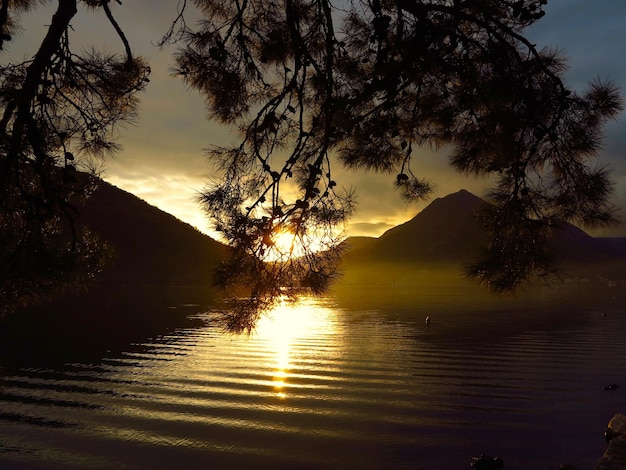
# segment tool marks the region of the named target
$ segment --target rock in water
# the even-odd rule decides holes
[[[607,385],[602,387],[602,390],[606,391],[615,390],[618,388],[618,385],[613,383],[614,384]]]
[[[613,439],[617,437],[626,435],[626,416],[618,412],[609,422],[607,429],[604,434],[606,439],[607,443]]]
[[[626,415],[618,413],[609,421],[608,428],[617,434],[626,435]]]
[[[473,457],[470,464],[471,467],[477,470],[500,470],[504,468],[503,460],[498,457],[493,457],[483,454],[478,457]]]
[[[605,435],[609,444],[605,452],[596,465],[596,470],[622,470],[626,469],[626,416],[618,412],[609,422]]]

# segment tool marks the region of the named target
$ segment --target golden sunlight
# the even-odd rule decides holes
[[[304,299],[297,302],[283,301],[261,318],[255,331],[255,335],[267,342],[267,347],[275,353],[275,362],[272,375],[272,386],[278,398],[287,399],[288,390],[295,385],[288,383],[292,375],[292,363],[302,354],[306,353],[306,345],[320,336],[328,338],[335,334],[335,326],[332,309],[321,306],[313,299]]]
[[[284,262],[294,258],[302,257],[307,253],[314,253],[328,248],[329,242],[321,236],[310,235],[305,239],[298,235],[288,230],[280,230],[272,236],[272,245],[266,251],[263,260],[267,262]]]

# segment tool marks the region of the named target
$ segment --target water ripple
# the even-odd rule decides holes
[[[358,318],[351,312],[310,302],[304,316],[289,320],[284,330],[276,317],[249,337],[227,336],[211,324],[208,312],[206,326],[160,337],[94,363],[70,363],[58,369],[25,368],[0,378],[0,423],[8,424],[0,432],[0,466],[100,468],[123,466],[134,468],[168,468],[175,465],[201,469],[211,464],[233,466],[253,463],[258,468],[466,468],[470,456],[486,451],[504,455],[507,469],[539,468],[549,454],[555,465],[565,456],[583,468],[602,453],[601,433],[609,417],[623,405],[623,391],[603,392],[601,386],[626,376],[625,311],[615,309],[606,319],[594,311],[578,311],[561,324],[530,322],[528,327],[492,318],[485,312],[468,316],[441,315],[428,327],[410,315],[371,311]]]

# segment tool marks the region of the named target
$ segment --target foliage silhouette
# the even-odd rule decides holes
[[[403,197],[411,200],[428,197],[433,184],[419,177],[412,163],[421,146],[450,149],[450,165],[466,175],[491,175],[496,183],[489,198],[494,207],[483,218],[490,239],[484,258],[468,266],[467,274],[496,291],[513,290],[533,277],[551,274],[555,269],[546,240],[562,220],[592,226],[614,223],[610,201],[612,186],[607,170],[595,163],[604,124],[623,108],[615,85],[594,80],[583,94],[571,91],[563,83],[564,60],[556,50],[539,49],[523,35],[524,29],[543,17],[546,0],[379,0],[340,2],[314,0],[180,0],[180,13],[161,43],[176,43],[176,73],[205,98],[210,117],[240,130],[241,142],[233,148],[213,148],[209,153],[217,173],[200,198],[206,210],[236,254],[221,270],[221,286],[245,285],[248,300],[233,313],[232,324],[253,325],[260,309],[280,296],[295,294],[302,289],[323,292],[335,275],[343,224],[353,211],[354,197],[335,177],[335,166],[396,173],[395,182]],[[76,203],[91,192],[92,180],[77,178],[74,171],[92,155],[104,155],[117,149],[113,138],[118,123],[134,118],[137,95],[148,82],[149,67],[134,55],[109,6],[110,0],[59,0],[47,34],[35,56],[24,63],[3,65],[0,74],[0,298],[20,301],[58,285],[75,283],[97,271],[103,258],[102,246],[87,232],[79,233],[73,222]],[[92,52],[78,55],[71,50],[70,25],[79,4],[101,11],[119,38],[125,53],[119,56]],[[12,39],[17,15],[41,3],[34,0],[0,1],[0,47]],[[185,22],[185,10],[193,4],[203,17],[195,28]],[[277,233],[292,234],[291,248],[277,248]]]
[[[92,157],[100,157],[118,149],[114,139],[118,123],[134,119],[138,94],[148,81],[149,68],[141,58],[133,57],[127,40],[111,13],[107,0],[59,0],[46,34],[33,58],[17,63],[5,63],[0,68],[0,284],[1,314],[36,297],[64,286],[74,286],[90,279],[100,268],[106,257],[106,247],[86,229],[79,229],[74,222],[77,206],[94,189],[94,180],[80,176],[76,170],[88,168]],[[79,3],[96,10],[102,10],[124,46],[125,55],[105,54],[94,50],[78,54],[71,49],[71,21],[75,17]],[[14,1],[2,0],[0,7],[0,48],[5,47],[17,28],[16,17],[44,2],[24,0]]]
[[[177,73],[205,98],[211,118],[241,130],[241,142],[233,148],[213,148],[209,154],[219,173],[203,194],[202,203],[220,231],[240,253],[222,272],[226,284],[242,279],[252,284],[252,298],[272,299],[285,276],[298,282],[309,274],[316,276],[316,286],[325,287],[337,253],[308,251],[309,263],[287,261],[276,273],[275,265],[261,262],[277,232],[288,230],[307,247],[307,237],[318,231],[328,247],[335,246],[344,221],[353,212],[352,192],[341,190],[332,173],[337,162],[351,168],[397,173],[395,182],[405,199],[425,198],[431,190],[431,183],[418,177],[411,164],[420,147],[449,148],[451,166],[467,175],[491,175],[496,182],[489,198],[494,207],[482,217],[490,238],[484,258],[466,267],[468,275],[497,292],[514,290],[535,276],[547,276],[556,270],[547,242],[561,221],[597,226],[614,223],[609,172],[593,161],[600,147],[603,125],[622,109],[621,99],[613,83],[595,81],[580,95],[563,84],[564,60],[556,50],[539,49],[523,35],[523,30],[541,18],[546,0],[382,0],[339,2],[324,0],[261,0],[236,1],[194,0],[204,19],[195,29],[176,21],[167,39],[178,44]],[[245,325],[250,315],[246,306],[239,316]]]

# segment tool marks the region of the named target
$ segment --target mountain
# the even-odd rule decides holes
[[[487,203],[464,189],[456,193],[435,200],[414,218],[385,232],[369,250],[369,256],[374,259],[389,262],[413,263],[417,262],[436,263],[450,262],[455,263],[469,261],[475,256],[485,237],[484,232],[476,222],[476,214]]]
[[[63,293],[48,301],[19,311],[0,325],[0,353],[8,357],[33,358],[40,359],[45,356],[57,357],[65,352],[73,358],[76,351],[112,349],[112,344],[124,344],[162,333],[168,329],[186,325],[194,321],[190,314],[201,310],[214,301],[215,293],[212,289],[212,268],[228,253],[228,248],[185,223],[132,195],[101,180],[97,189],[81,209],[76,223],[89,225],[112,249],[112,259],[87,290]]]
[[[412,219],[407,222],[389,230],[379,237],[363,240],[346,239],[348,251],[343,267],[347,283],[399,283],[432,281],[435,277],[444,282],[464,282],[461,275],[463,265],[476,259],[480,254],[486,239],[486,233],[477,221],[477,214],[489,203],[465,190],[435,200]],[[592,278],[605,277],[615,279],[626,279],[626,241],[622,239],[608,239],[594,238],[575,226],[565,223],[555,234],[551,242],[564,276],[570,278]]]
[[[80,211],[79,221],[86,224],[113,248],[113,259],[96,281],[100,283],[127,285],[210,285],[212,267],[227,254],[228,247],[203,234],[194,228],[131,194],[101,180],[96,190]]]
[[[626,237],[615,237],[611,238],[600,238],[603,242],[609,246],[614,250],[622,255],[626,256]]]

